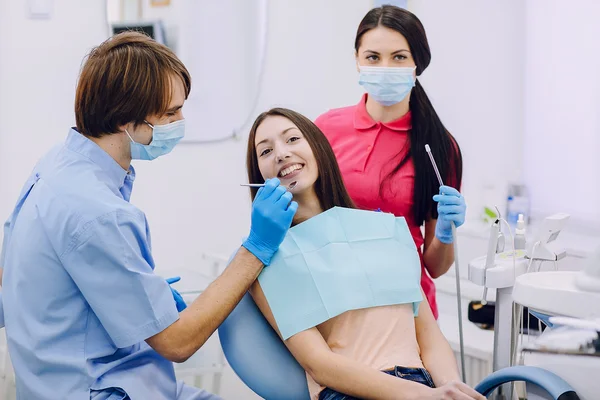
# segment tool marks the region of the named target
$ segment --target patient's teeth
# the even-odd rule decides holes
[[[284,177],[289,174],[293,172],[302,168],[302,165],[298,164],[292,166],[287,168],[280,172],[281,177]]]

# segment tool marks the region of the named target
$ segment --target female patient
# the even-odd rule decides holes
[[[289,350],[306,371],[312,400],[374,399],[485,399],[475,391],[459,381],[459,374],[453,353],[435,321],[427,301],[420,301],[418,317],[414,316],[412,303],[368,308],[348,311],[317,326],[291,336],[285,343]],[[293,224],[298,224],[335,206],[353,208],[353,204],[344,186],[334,154],[327,140],[320,130],[307,118],[291,110],[277,108],[261,114],[254,123],[249,136],[247,160],[249,182],[263,182],[267,179],[277,177],[283,185],[288,186],[299,206]],[[251,289],[251,294],[259,308],[273,328],[278,332],[277,325],[258,280]],[[252,199],[256,194],[256,188],[251,188]]]

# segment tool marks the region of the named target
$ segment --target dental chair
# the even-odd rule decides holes
[[[246,294],[239,304],[221,326],[218,331],[221,344],[227,360],[238,377],[253,391],[266,400],[310,400],[305,372],[287,349],[277,334],[268,323],[250,296]],[[515,366],[496,371],[482,381],[475,389],[488,398],[497,387],[507,383],[517,381],[524,381],[539,387],[549,400],[575,400],[579,398],[572,388],[563,379],[552,373],[541,368],[533,367]]]

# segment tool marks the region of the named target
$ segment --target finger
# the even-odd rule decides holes
[[[169,284],[175,283],[179,281],[180,281],[181,278],[178,276],[174,277],[173,277],[166,279],[166,282]]]
[[[434,197],[433,195],[433,200],[439,203],[439,204],[450,205],[460,205],[464,203],[464,199],[460,196],[446,195],[435,195]]]
[[[288,192],[285,192],[276,203],[276,205],[281,206],[284,210],[288,208],[288,206],[292,200],[293,196],[292,193]]]
[[[464,223],[465,218],[464,215],[458,214],[452,214],[444,217],[443,220],[449,222],[453,222],[460,225],[460,224]]]
[[[438,214],[444,215],[463,214],[465,210],[462,206],[452,205],[442,205],[438,206]]]
[[[448,394],[450,399],[455,400],[473,400],[473,397],[469,396],[460,389],[455,387]]]
[[[466,395],[467,395],[466,399],[486,400],[486,397],[482,395],[478,392],[469,386],[461,382],[461,383],[458,388],[462,392]]]
[[[459,196],[461,195],[459,191],[456,189],[452,187],[444,185],[440,186],[440,194],[448,195]]]
[[[269,197],[279,186],[280,188],[280,182],[278,178],[271,178],[273,179],[268,179],[265,183],[265,184],[257,194],[256,198],[259,198],[259,192],[260,194],[260,199],[265,199]]]
[[[453,399],[458,400],[473,400],[473,397],[468,395],[464,393],[459,392],[454,395]]]
[[[269,195],[268,199],[272,202],[277,203],[284,194],[287,193],[287,189],[283,186],[279,186]]]
[[[297,211],[298,207],[298,203],[294,201],[292,201],[289,205],[286,211],[289,214],[293,217]]]
[[[258,198],[262,198],[264,189],[264,187],[260,187],[257,192],[255,196],[255,201]]]

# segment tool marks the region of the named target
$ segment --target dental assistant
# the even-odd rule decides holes
[[[183,400],[218,399],[218,397],[176,381],[173,362],[183,362],[200,348],[233,309],[274,254],[291,224],[297,205],[277,179],[268,181],[253,203],[250,234],[229,266],[191,305],[179,313],[168,283],[154,272],[149,225],[143,212],[129,202],[135,177],[132,159],[151,160],[170,152],[184,134],[185,123],[181,109],[191,89],[191,78],[185,67],[168,48],[139,33],[128,32],[114,36],[91,51],[82,68],[77,87],[75,103],[76,127],[71,128],[64,143],[51,151],[37,164],[22,190],[14,210],[6,224],[0,267],[4,266],[3,289],[5,319],[8,347],[15,371],[17,398],[25,400],[68,399],[120,400],[124,399]],[[210,196],[220,196],[219,192],[211,191]]]
[[[336,155],[348,192],[357,206],[364,209],[379,210],[405,217],[420,255],[422,264],[421,284],[436,319],[438,315],[433,279],[447,272],[454,260],[451,223],[461,226],[465,219],[466,205],[463,197],[456,188],[460,188],[462,177],[462,157],[458,144],[442,123],[421,85],[417,79],[430,63],[431,55],[424,28],[416,16],[404,9],[386,4],[368,12],[359,25],[355,41],[355,54],[360,83],[367,92],[357,105],[333,110],[321,115],[315,122],[327,137]],[[440,187],[425,150],[425,143],[430,145],[445,185]],[[420,229],[424,224],[424,236]]]

